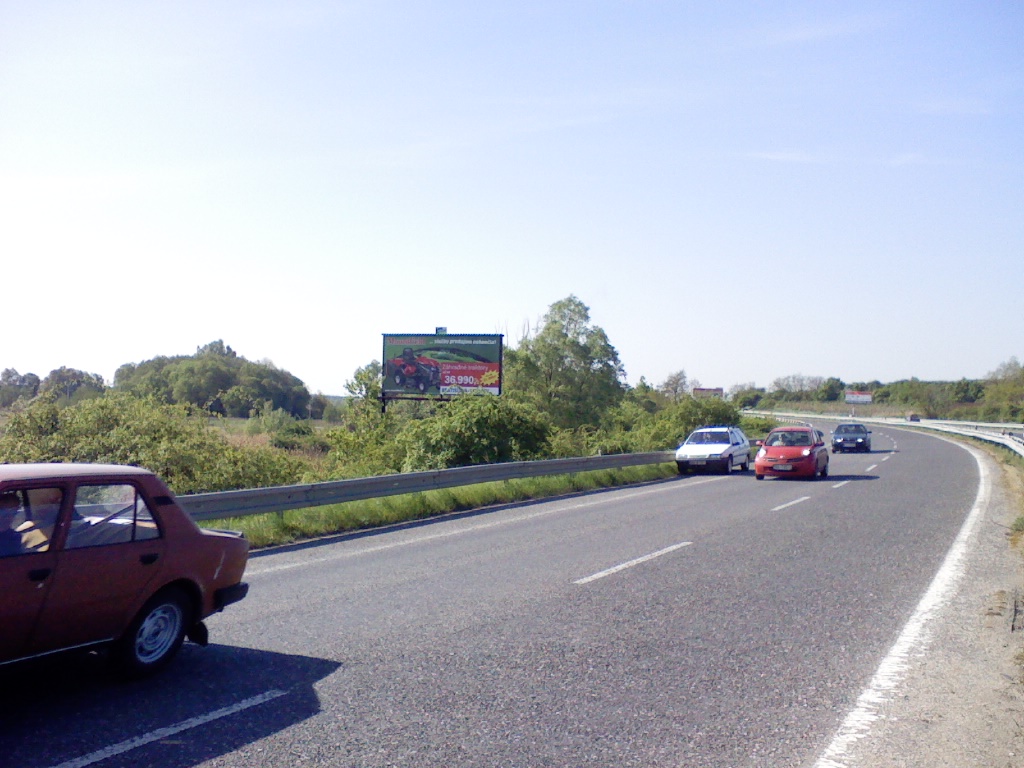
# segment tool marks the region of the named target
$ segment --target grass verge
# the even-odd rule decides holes
[[[312,539],[322,536],[383,526],[488,506],[557,496],[666,478],[677,474],[674,463],[668,463],[553,476],[484,483],[453,488],[288,511],[205,522],[201,524],[207,527],[237,530],[245,533],[254,549]]]

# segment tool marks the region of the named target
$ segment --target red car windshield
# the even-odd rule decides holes
[[[809,446],[813,443],[810,432],[805,431],[787,430],[772,432],[769,436],[765,444],[770,447],[779,446]]]

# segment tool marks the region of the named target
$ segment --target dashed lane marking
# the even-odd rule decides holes
[[[102,749],[81,757],[64,762],[53,768],[84,768],[112,757],[163,739],[256,706],[285,695],[285,691],[271,690],[264,693],[215,711],[186,720],[174,725],[159,729],[135,738]]]

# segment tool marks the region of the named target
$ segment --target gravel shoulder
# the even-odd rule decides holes
[[[851,768],[1016,768],[1024,765],[1024,620],[1020,614],[1024,608],[1024,556],[1010,541],[1010,526],[1020,514],[1017,479],[1006,475],[1000,466],[985,453],[993,481],[989,501],[976,528],[964,564],[964,574],[955,593],[940,610],[930,627],[927,651],[912,660],[904,681],[880,708],[880,718],[872,726],[869,733],[849,750],[842,764]]]

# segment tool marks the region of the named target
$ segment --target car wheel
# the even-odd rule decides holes
[[[733,462],[731,455],[726,458],[722,468],[721,473],[727,475],[731,473]]]
[[[687,473],[687,470],[684,464],[677,462],[677,471],[679,475],[683,475]]]
[[[740,467],[741,472],[748,472],[750,468],[750,464],[749,457],[746,457],[741,464]]]
[[[764,475],[762,474],[756,474],[755,472],[755,479],[759,481],[760,481],[764,479]]]
[[[182,645],[187,629],[192,623],[192,603],[182,590],[172,587],[157,593],[145,604],[115,647],[115,660],[125,673],[134,677],[152,673],[164,667],[174,656]]]
[[[825,480],[828,476],[829,472],[829,466],[828,461],[826,461],[820,472],[820,478]]]

